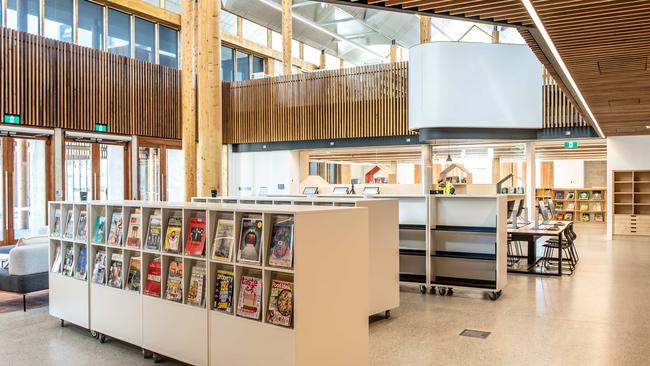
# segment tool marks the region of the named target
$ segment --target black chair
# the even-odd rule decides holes
[[[562,263],[558,263],[559,253],[556,255],[555,251],[563,250],[563,257],[567,259],[568,268],[571,274],[574,272],[579,259],[577,250],[574,242],[577,237],[577,235],[573,229],[573,223],[569,223],[565,232],[561,244],[556,237],[548,240],[543,244],[544,252],[542,260],[542,264],[545,268],[549,268],[553,266],[564,265],[564,259]]]
[[[520,261],[523,255],[522,245],[520,241],[512,241],[512,235],[508,233],[507,248],[507,259],[508,257],[507,263],[508,267],[512,267]]]

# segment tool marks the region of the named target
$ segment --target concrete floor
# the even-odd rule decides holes
[[[581,262],[575,275],[561,278],[546,278],[512,274],[501,298],[495,302],[480,298],[479,294],[456,291],[453,297],[422,295],[414,288],[403,287],[400,309],[394,310],[390,320],[372,320],[370,327],[371,365],[641,365],[646,365],[650,356],[650,306],[650,238],[628,238],[605,241],[602,228],[578,227]],[[143,359],[139,349],[116,341],[110,341],[102,345],[80,328],[72,326],[61,328],[58,321],[47,314],[46,308],[0,315],[0,365],[153,365],[152,361]],[[462,337],[458,334],[465,328],[492,332],[486,340]]]

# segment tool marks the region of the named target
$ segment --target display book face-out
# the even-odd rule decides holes
[[[267,317],[268,322],[274,324],[288,327],[292,326],[293,314],[293,283],[274,279],[271,284],[269,303]]]
[[[55,258],[52,265],[51,271],[55,273],[59,273],[61,270],[61,258],[62,254],[61,250],[62,250],[60,245],[56,247]]]
[[[162,218],[159,210],[156,210],[149,218],[149,222],[145,244],[145,248],[149,250],[153,250],[157,251],[160,250],[161,240],[162,222]]]
[[[129,219],[129,225],[127,239],[127,246],[137,248],[139,248],[141,243],[141,230],[142,214],[140,209],[136,209],[131,215]]]
[[[147,273],[145,286],[144,293],[149,296],[160,297],[161,289],[161,260],[160,255],[151,259],[147,265]]]
[[[181,251],[180,245],[181,241],[182,220],[180,212],[177,211],[172,214],[173,215],[169,218],[166,232],[164,250],[171,253],[180,253]]]
[[[75,278],[85,281],[87,278],[87,250],[86,246],[80,246],[75,270]]]
[[[283,223],[277,223],[273,225],[272,238],[269,249],[269,257],[268,259],[269,265],[278,267],[291,268],[293,264],[293,224]]]
[[[95,283],[103,284],[106,270],[106,253],[104,249],[98,249],[95,256],[93,271],[92,281]]]
[[[87,239],[87,212],[84,210],[80,212],[78,221],[77,226],[76,240],[81,241],[86,241]]]
[[[253,319],[259,320],[261,312],[262,288],[262,279],[257,277],[249,276],[242,276],[239,290],[239,294],[237,306],[237,315]]]
[[[92,239],[94,243],[103,243],[104,239],[105,231],[105,217],[99,214],[96,218],[95,227]]]
[[[122,272],[123,272],[123,253],[112,253],[111,257],[111,261],[110,270],[107,283],[109,287],[122,288],[123,276]]]
[[[217,223],[217,227],[215,237],[213,244],[213,249],[212,258],[215,259],[230,261],[232,260],[232,248],[234,236],[233,234],[234,230],[234,224],[233,220],[223,219],[219,219]]]
[[[64,258],[62,274],[66,276],[72,277],[74,274],[74,248],[72,245],[69,245],[65,246],[65,256]]]
[[[138,256],[131,256],[129,263],[129,268],[126,287],[129,291],[130,290],[138,292],[140,291],[141,282],[140,278],[141,258]]]
[[[73,214],[72,210],[68,210],[67,213],[66,221],[66,225],[64,233],[64,238],[67,239],[72,239],[74,235],[73,226],[74,228]]]
[[[189,223],[188,228],[187,239],[185,249],[185,255],[203,256],[204,254],[205,243],[206,225],[206,221],[204,217],[191,217]]]
[[[187,294],[187,303],[191,305],[199,306],[203,306],[205,297],[204,295],[206,271],[205,268],[205,264],[197,263],[192,266],[189,286]]]
[[[242,218],[241,227],[241,234],[238,249],[238,256],[237,254],[238,261],[251,263],[260,264],[261,260],[261,242],[262,228],[263,224],[261,219],[246,218]]]
[[[182,302],[182,287],[183,269],[183,265],[182,261],[173,259],[169,261],[169,262],[165,295],[165,299],[177,302]]]
[[[119,246],[123,246],[123,217],[121,211],[116,211],[112,213],[110,230],[108,238],[108,245]]]
[[[61,209],[56,207],[55,211],[53,227],[52,232],[52,236],[57,237],[61,236]]]
[[[232,313],[233,296],[234,282],[234,274],[232,271],[222,270],[217,271],[216,281],[214,302],[213,306],[216,310],[225,312]]]

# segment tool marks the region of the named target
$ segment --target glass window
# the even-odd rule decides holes
[[[92,183],[91,144],[78,142],[65,142],[65,192],[66,200],[71,201],[82,201],[82,195],[86,199],[92,199]]]
[[[234,64],[233,49],[223,46],[221,48],[221,75],[222,81],[232,82],[234,79]]]
[[[73,0],[46,0],[44,4],[44,27],[43,34],[44,36],[58,40],[73,43]]]
[[[124,200],[124,159],[125,151],[124,146],[118,145],[112,145],[100,144],[100,200]]]
[[[292,58],[300,58],[300,44],[298,41],[294,40],[292,40],[291,45],[292,46],[291,48]]]
[[[236,81],[245,80],[249,80],[250,78],[249,55],[240,51],[236,51]]]
[[[325,56],[325,61],[326,69],[339,69],[340,67],[340,61],[337,57],[327,54]]]
[[[33,34],[39,34],[39,0],[7,0],[7,11],[6,26],[13,29],[26,32]]]
[[[155,6],[160,7],[160,0],[141,0],[147,3],[151,4]]]
[[[181,1],[179,0],[165,0],[165,8],[170,11],[180,14],[181,12]]]
[[[159,201],[161,198],[160,193],[160,179],[161,175],[160,168],[160,148],[148,147],[140,147],[139,150],[139,199],[147,201]]]
[[[174,29],[159,25],[159,64],[170,67],[177,68],[178,66],[178,32]]]
[[[315,48],[305,44],[304,47],[304,60],[308,62],[316,65],[320,65],[320,57],[321,51]]]
[[[17,239],[38,234],[41,228],[46,225],[46,185],[45,174],[46,162],[45,141],[41,140],[21,139],[14,139],[13,209],[14,225],[14,238]]]
[[[267,29],[264,27],[252,22],[242,18],[242,28],[243,38],[267,47],[268,43]]]
[[[277,32],[273,31],[272,30],[272,35],[271,39],[272,43],[272,49],[281,52],[283,51],[283,38],[281,34]]]
[[[112,9],[108,9],[108,43],[107,48],[109,52],[124,56],[130,56],[131,52],[130,48],[131,42],[130,43],[131,36],[130,17],[128,14]]]
[[[264,59],[260,57],[256,56],[251,56],[251,61],[252,73],[262,73],[265,71],[264,68]]]
[[[0,222],[5,223],[4,210],[5,204],[5,200],[4,193],[6,188],[4,185],[5,183],[4,179],[0,177]],[[3,165],[4,157],[0,158],[0,172],[4,177],[4,169]],[[4,233],[8,228],[4,227],[0,232],[0,243],[4,241]],[[4,138],[0,138],[0,151],[4,152],[3,146],[4,142]]]
[[[103,49],[103,7],[94,3],[84,0],[79,0],[78,7],[78,38],[77,43],[82,46],[89,47],[101,50]]]
[[[155,23],[136,17],[135,22],[134,34],[135,36],[135,59],[151,62],[155,62]]]
[[[167,174],[167,181],[166,185],[167,201],[178,202],[185,202],[185,192],[184,179],[177,179],[184,176],[184,159],[182,150],[178,149],[167,149],[167,172],[173,172],[173,174]]]
[[[237,35],[237,16],[233,14],[226,11],[220,11],[220,27],[221,31],[225,32],[230,34]]]
[[[274,58],[273,62],[274,64],[273,68],[274,74],[271,76],[279,76],[283,75],[283,65],[282,61],[276,60]]]

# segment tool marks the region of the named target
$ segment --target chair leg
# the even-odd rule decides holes
[[[25,313],[26,311],[26,294],[23,294],[23,309]]]

